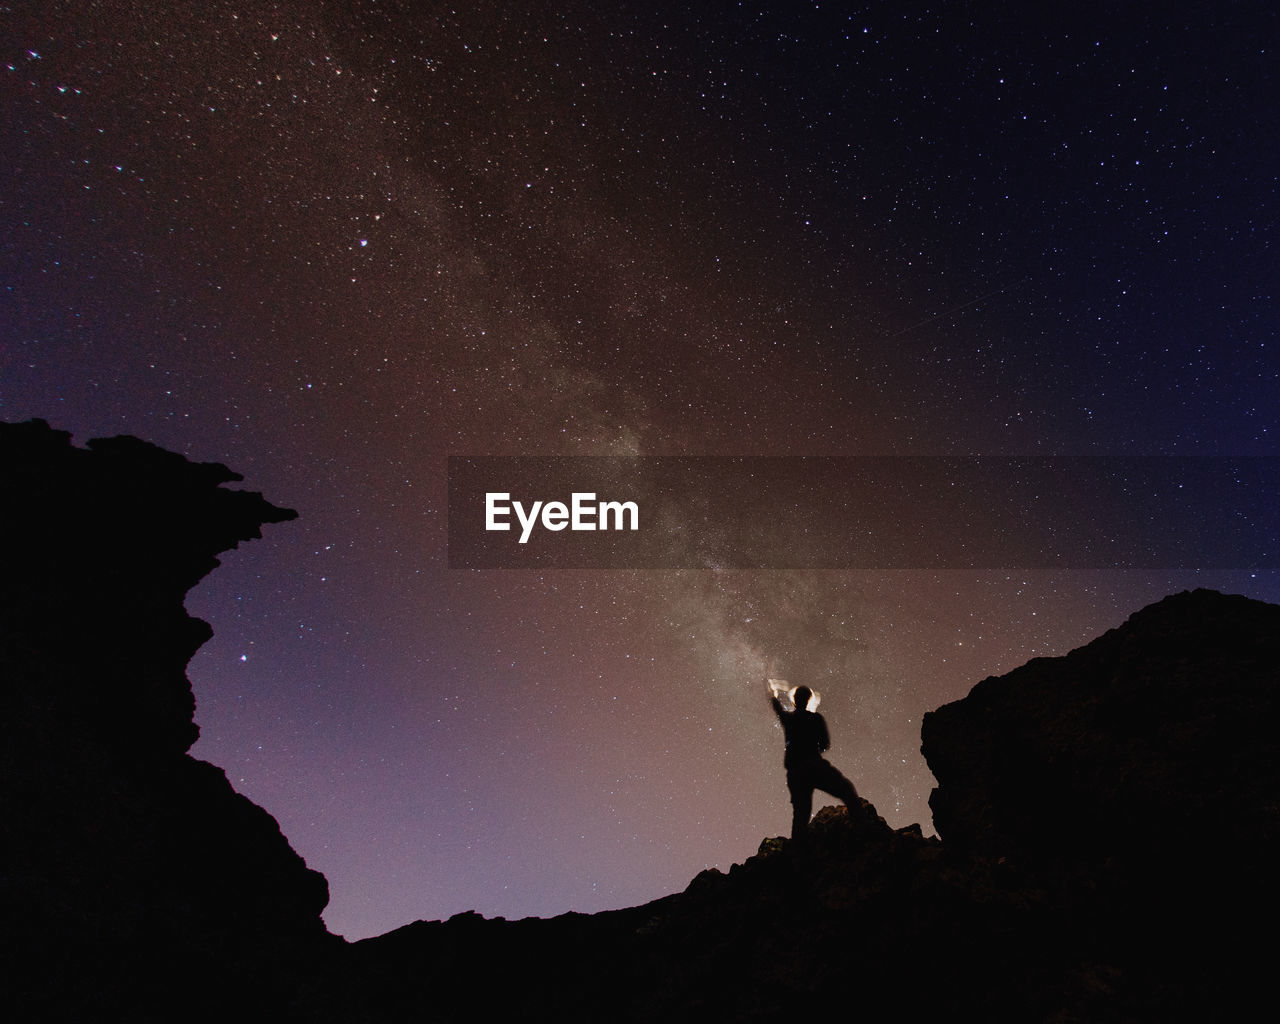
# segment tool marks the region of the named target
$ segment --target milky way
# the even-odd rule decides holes
[[[194,750],[277,817],[295,848],[331,881],[330,928],[353,938],[468,909],[511,917],[631,905],[680,888],[702,867],[738,862],[790,822],[767,675],[821,690],[836,763],[894,825],[929,821],[930,774],[918,752],[920,715],[1034,656],[1066,653],[1165,593],[1201,584],[1278,600],[1276,572],[1044,570],[459,570],[446,567],[448,455],[1276,455],[1278,451],[1276,17],[1270,4],[986,12],[980,5],[610,5],[161,3],[19,4],[2,13],[0,416],[41,416],[78,439],[129,432],[201,460],[223,461],[299,518],[232,554],[187,600],[216,633],[189,666],[203,736]],[[1083,523],[1119,509],[1080,508]]]

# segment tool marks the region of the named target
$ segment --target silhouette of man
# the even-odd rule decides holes
[[[828,730],[823,715],[807,710],[813,691],[802,685],[793,692],[795,710],[787,712],[775,693],[771,698],[771,704],[782,725],[786,741],[784,763],[793,811],[792,838],[803,842],[807,837],[814,789],[819,789],[842,800],[851,812],[859,798],[854,785],[821,756],[830,746]]]

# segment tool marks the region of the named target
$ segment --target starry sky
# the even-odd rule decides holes
[[[833,739],[831,758],[894,826],[929,822],[930,774],[918,751],[921,715],[1035,656],[1065,654],[1166,593],[1201,585],[1280,601],[1275,570],[1032,568],[451,570],[447,556],[447,458],[460,455],[1279,455],[1277,15],[1273,4],[801,4],[266,2],[18,2],[0,8],[0,303],[0,418],[44,417],[77,440],[128,432],[200,460],[224,462],[300,518],[231,553],[186,602],[216,633],[189,665],[203,735],[194,749],[275,816],[296,849],[330,880],[329,928],[352,939],[469,909],[510,918],[629,906],[680,889],[704,866],[728,867],[789,827],[780,735],[766,700],[766,674],[817,688]],[[1077,512],[1084,523],[1120,513],[1091,506]]]

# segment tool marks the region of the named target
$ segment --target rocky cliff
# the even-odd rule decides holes
[[[0,519],[6,549],[0,579],[0,938],[5,1008],[19,1019],[225,1019],[249,1006],[288,1006],[294,995],[280,980],[279,964],[332,943],[319,918],[328,897],[326,882],[294,853],[269,814],[234,791],[221,770],[186,754],[198,735],[186,663],[210,634],[208,625],[189,616],[183,606],[185,592],[216,565],[218,553],[259,535],[260,526],[296,517],[253,494],[221,486],[240,478],[219,464],[196,464],[133,438],[119,437],[73,447],[69,435],[37,421],[0,427],[0,459],[5,487]]]
[[[1214,847],[1275,842],[1276,819],[1266,811],[1280,793],[1280,762],[1273,756],[1280,703],[1280,607],[1203,590],[1174,595],[1133,615],[1125,624],[1062,658],[1037,659],[1002,677],[981,680],[967,697],[925,715],[922,727],[923,751],[939,783],[930,800],[936,827],[946,843],[988,855],[1100,864],[1120,856],[1136,856],[1145,869],[1156,854],[1180,857],[1210,837]]]

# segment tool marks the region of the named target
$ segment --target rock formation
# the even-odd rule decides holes
[[[1280,763],[1272,754],[1280,704],[1280,607],[1202,590],[1172,596],[1135,614],[1125,624],[1062,658],[1039,658],[1002,677],[982,680],[965,698],[925,715],[922,727],[923,751],[940,784],[929,801],[939,833],[947,843],[989,855],[1099,863],[1123,853],[1147,865],[1161,851],[1200,850],[1200,840],[1212,836],[1214,846],[1275,842],[1275,818],[1262,812],[1280,791]]]
[[[293,994],[281,989],[279,963],[332,943],[319,917],[328,897],[326,882],[293,852],[271,816],[232,789],[221,770],[186,754],[198,735],[186,663],[211,632],[207,624],[188,616],[182,604],[186,591],[217,564],[217,554],[259,534],[259,526],[296,517],[253,494],[220,486],[241,479],[219,464],[196,464],[133,438],[117,437],[74,448],[69,435],[34,422],[0,425],[0,458],[5,488],[0,525],[7,546],[0,578],[0,902],[4,1006],[20,1019],[228,1019],[249,1005],[286,1007]]]

